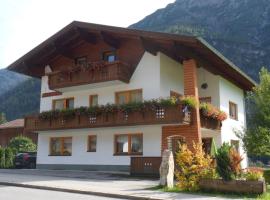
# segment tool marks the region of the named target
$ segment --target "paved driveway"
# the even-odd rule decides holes
[[[148,189],[158,185],[158,180],[154,179],[147,179],[131,178],[126,174],[117,174],[96,172],[80,171],[34,170],[23,170],[0,170],[0,183],[12,183],[19,184],[23,186],[31,187],[35,186],[36,187],[55,188],[58,190],[62,189],[85,193],[98,193],[109,196],[111,195],[115,197],[117,195],[130,198],[135,197],[139,197],[147,199],[151,198],[154,199],[183,199],[202,200],[221,199],[223,198],[187,194],[181,193],[167,193],[159,191]]]
[[[91,195],[75,194],[71,193],[63,192],[52,191],[35,189],[25,188],[16,187],[4,186],[0,186],[0,199],[3,200],[120,200],[120,199],[104,197],[100,197]]]

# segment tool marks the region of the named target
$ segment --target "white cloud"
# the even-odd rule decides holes
[[[125,27],[138,21],[160,8],[164,7],[169,3],[175,2],[172,0],[75,0],[20,0],[0,0],[0,68],[5,67],[46,39],[59,30],[74,20],[81,21]]]

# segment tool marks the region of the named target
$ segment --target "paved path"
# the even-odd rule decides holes
[[[21,184],[27,186],[44,187],[61,189],[70,190],[80,193],[100,194],[109,196],[114,197],[139,197],[149,199],[179,199],[202,200],[219,200],[223,198],[205,196],[195,195],[180,193],[168,193],[146,189],[157,185],[159,181],[155,180],[144,180],[140,179],[130,178],[126,175],[118,175],[106,173],[89,172],[81,171],[82,172],[74,171],[65,171],[43,170],[0,170],[0,183],[10,183]]]
[[[34,189],[16,187],[2,186],[0,186],[0,199],[3,200],[108,200],[120,200],[120,199],[104,197],[101,197],[89,195],[77,194],[62,192],[44,190]]]

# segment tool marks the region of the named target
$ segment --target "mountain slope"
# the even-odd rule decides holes
[[[206,40],[253,78],[258,80],[258,72],[263,65],[269,68],[270,64],[270,40],[269,36],[270,32],[270,7],[269,0],[262,0],[258,1],[250,0],[205,0],[201,1],[195,0],[176,0],[175,3],[169,4],[166,8],[158,10],[137,23],[130,26],[132,28],[157,31],[161,31],[189,35],[193,35],[202,37]]]
[[[28,78],[28,79],[14,87],[5,93],[1,95],[0,96],[0,112],[4,112],[8,121],[13,119],[22,118],[25,114],[35,113],[39,111],[40,97],[40,80],[36,79]]]
[[[4,93],[13,88],[17,85],[23,82],[29,78],[29,77],[13,72],[10,71],[5,69],[1,69],[0,72],[0,95],[4,94]]]

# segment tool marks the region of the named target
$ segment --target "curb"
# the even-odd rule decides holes
[[[163,200],[160,198],[142,197],[138,196],[128,195],[119,194],[107,193],[90,191],[86,191],[73,189],[62,188],[45,186],[40,186],[27,184],[19,183],[4,182],[0,182],[0,185],[9,186],[19,187],[26,188],[37,189],[53,191],[63,192],[79,194],[90,195],[105,197],[116,198],[125,199],[144,200]]]

